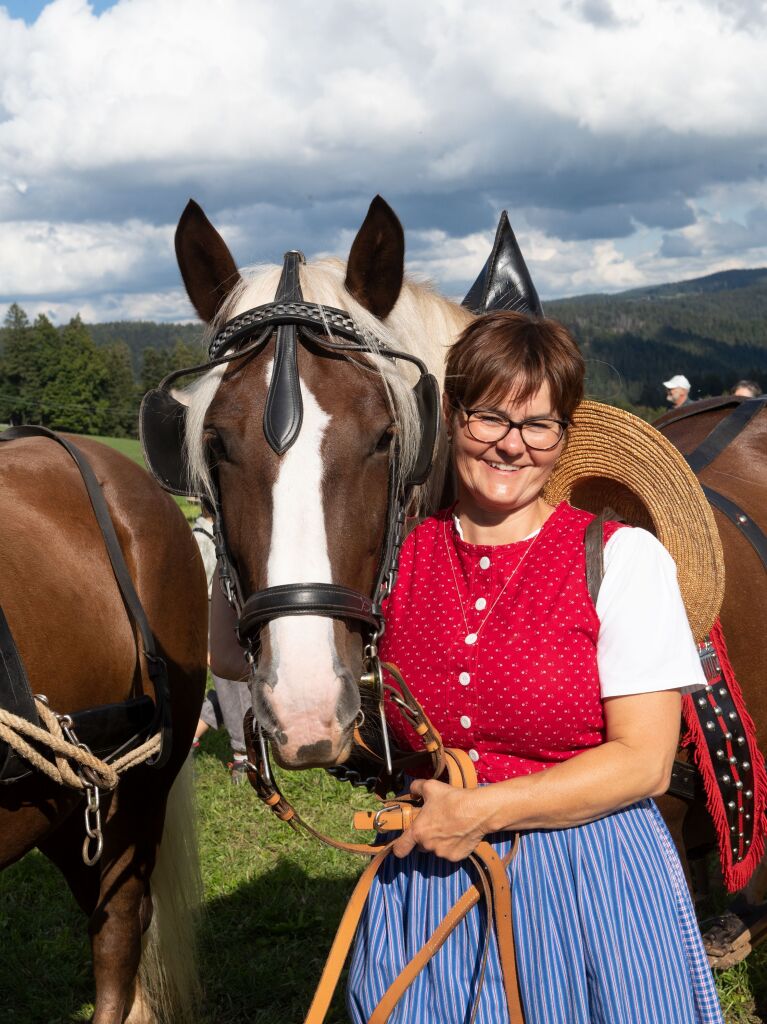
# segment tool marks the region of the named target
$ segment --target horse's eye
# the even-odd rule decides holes
[[[394,437],[394,430],[393,426],[388,426],[379,439],[375,447],[374,452],[379,453],[384,453],[389,451]]]
[[[203,434],[203,444],[210,462],[219,462],[226,459],[226,450],[223,442],[217,430],[212,427],[205,427]]]

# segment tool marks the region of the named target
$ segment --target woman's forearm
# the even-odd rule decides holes
[[[649,796],[655,796],[667,791],[674,751],[662,753],[633,748],[618,740],[612,740],[538,773],[489,785],[478,795],[486,805],[487,832],[510,830],[571,827],[586,823]]]

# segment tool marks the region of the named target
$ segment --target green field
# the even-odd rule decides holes
[[[298,1024],[308,1007],[337,923],[361,865],[360,859],[324,847],[296,833],[265,809],[248,785],[232,786],[226,764],[230,754],[224,735],[208,733],[195,762],[201,860],[206,895],[199,929],[200,973],[205,993],[199,1024]],[[58,873],[41,854],[32,853],[0,875],[0,1024],[70,1024],[89,1020],[93,990],[85,922]],[[370,802],[364,795],[318,771],[282,776],[286,793],[308,819],[332,834],[349,838],[352,809]],[[741,964],[717,977],[727,1024],[756,1024],[767,1016],[767,944]],[[99,438],[137,461],[142,462],[137,440]],[[347,1019],[339,996],[327,1021],[339,1024]],[[188,517],[196,515],[196,506],[179,501]]]
[[[361,865],[359,858],[331,850],[295,833],[261,805],[249,785],[232,786],[225,763],[230,755],[224,736],[208,733],[195,760],[202,870],[205,887],[205,904],[199,929],[200,971],[206,1002],[200,1008],[200,1024],[299,1024],[307,1010],[339,918]],[[0,994],[0,1024],[69,1024],[90,1019],[92,986],[84,920],[55,869],[39,854],[33,853],[0,875]],[[284,789],[306,817],[334,834],[350,838],[351,809],[365,805],[370,799],[316,771],[282,777]],[[767,1007],[767,946],[743,963],[717,977],[727,1024],[759,1024],[758,1006]],[[342,1024],[347,1018],[339,995],[328,1018],[329,1024]]]

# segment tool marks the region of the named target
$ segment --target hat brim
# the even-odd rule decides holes
[[[586,400],[577,407],[568,435],[568,443],[544,489],[543,498],[553,505],[564,499],[579,508],[596,513],[609,506],[626,522],[649,530],[663,543],[676,562],[679,585],[695,640],[703,641],[718,615],[724,595],[724,563],[721,542],[713,514],[699,483],[679,451],[657,429],[627,411]]]

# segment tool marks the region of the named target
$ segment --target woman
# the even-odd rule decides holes
[[[401,834],[374,884],[360,929],[350,970],[348,1005],[353,1022],[365,1022],[382,994],[474,879],[460,864],[486,835],[502,857],[510,850],[514,831],[522,835],[510,867],[520,990],[528,1024],[721,1022],[722,1018],[680,865],[666,828],[651,798],[667,790],[680,729],[680,693],[705,685],[669,555],[650,533],[608,522],[605,528],[605,572],[595,607],[585,583],[584,531],[594,517],[563,502],[554,508],[541,495],[567,440],[567,428],[583,393],[584,364],[575,343],[561,324],[498,311],[473,321],[449,353],[443,402],[459,492],[456,506],[421,523],[403,545],[398,581],[387,605],[381,657],[397,664],[447,744],[469,751],[481,786],[471,792],[416,778],[410,788],[424,803],[413,827]],[[391,1022],[467,1022],[481,972],[482,920],[476,909],[460,925],[402,998]],[[493,1024],[507,1019],[499,963],[493,943],[476,1021]],[[402,745],[416,746],[395,715],[391,725]]]

